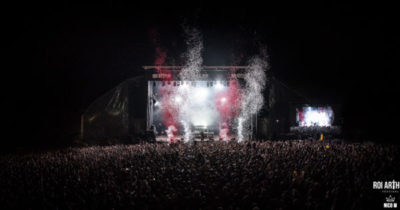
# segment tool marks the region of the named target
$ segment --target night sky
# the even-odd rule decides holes
[[[345,126],[356,133],[363,132],[377,140],[390,139],[397,126],[399,87],[398,78],[395,73],[398,69],[398,51],[399,35],[396,29],[398,22],[393,18],[374,16],[362,17],[331,15],[322,17],[318,16],[305,18],[268,16],[265,12],[241,9],[217,10],[208,9],[174,10],[138,9],[132,12],[107,9],[107,4],[93,14],[86,14],[85,7],[75,12],[62,7],[46,8],[37,13],[33,12],[11,16],[3,26],[7,37],[6,43],[8,67],[2,70],[10,73],[2,79],[9,82],[3,84],[5,95],[7,130],[13,134],[11,138],[2,140],[15,146],[27,146],[68,144],[79,132],[80,116],[92,101],[121,82],[131,77],[143,74],[141,65],[153,65],[155,57],[155,47],[152,41],[152,33],[156,32],[160,46],[166,49],[170,65],[183,65],[182,55],[185,51],[184,34],[181,25],[185,23],[197,26],[203,32],[204,42],[204,65],[245,65],[247,58],[259,52],[259,46],[265,46],[269,56],[270,72],[295,90],[320,103],[342,104],[345,122]]]

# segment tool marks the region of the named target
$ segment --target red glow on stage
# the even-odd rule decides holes
[[[177,108],[172,99],[174,97],[174,93],[175,89],[173,86],[167,85],[160,88],[161,100],[162,120],[163,123],[166,128],[168,128],[173,125],[175,129],[170,130],[172,135],[172,136],[169,141],[174,141],[174,139],[177,135],[179,127],[178,126],[178,120],[177,118],[179,113]]]
[[[241,98],[242,98],[240,90],[240,86],[237,80],[233,78],[230,78],[229,85],[228,89],[220,92],[216,93],[214,101],[216,108],[220,115],[220,134],[219,134],[221,139],[227,139],[229,131],[229,125],[234,118],[238,116],[241,105]]]

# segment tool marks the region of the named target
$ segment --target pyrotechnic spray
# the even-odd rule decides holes
[[[199,30],[195,28],[187,27],[184,29],[186,36],[186,42],[188,49],[185,55],[186,61],[184,68],[179,72],[179,78],[183,81],[194,81],[199,78],[202,65],[203,61],[202,57],[203,45],[202,36]],[[188,87],[188,89],[183,91],[177,92],[183,100],[179,105],[179,117],[184,128],[184,141],[189,142],[192,136],[191,132],[189,114],[192,110],[191,109],[191,103],[192,101],[190,97],[193,97],[188,90],[193,87]]]
[[[245,75],[245,86],[242,90],[242,94],[241,109],[240,115],[238,119],[238,140],[239,142],[243,141],[245,137],[249,135],[251,131],[250,129],[251,117],[257,113],[262,107],[264,103],[263,90],[265,89],[266,81],[267,80],[265,71],[267,70],[268,64],[265,57],[264,60],[258,56],[256,56],[249,60],[249,68]]]
[[[166,131],[168,139],[168,142],[172,142],[176,139],[173,138],[175,138],[175,134],[173,133],[177,132],[177,130],[175,126],[174,125],[170,125]]]
[[[192,28],[188,27],[184,29],[186,36],[186,42],[188,49],[186,53],[185,54],[186,62],[184,68],[180,71],[179,76],[181,80],[186,81],[195,80],[199,77],[203,61],[202,57],[203,45],[202,36],[200,32],[200,31],[195,28]]]

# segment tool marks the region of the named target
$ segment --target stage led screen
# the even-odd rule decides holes
[[[331,126],[333,121],[333,111],[331,107],[329,106],[322,107],[310,106],[304,106],[306,107],[298,108],[296,110],[296,119],[298,126],[304,127],[317,126]]]

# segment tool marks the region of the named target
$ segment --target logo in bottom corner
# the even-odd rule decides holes
[[[397,203],[395,203],[395,197],[391,196],[393,195],[388,195],[390,196],[386,197],[386,201],[383,205],[384,208],[397,208]]]

